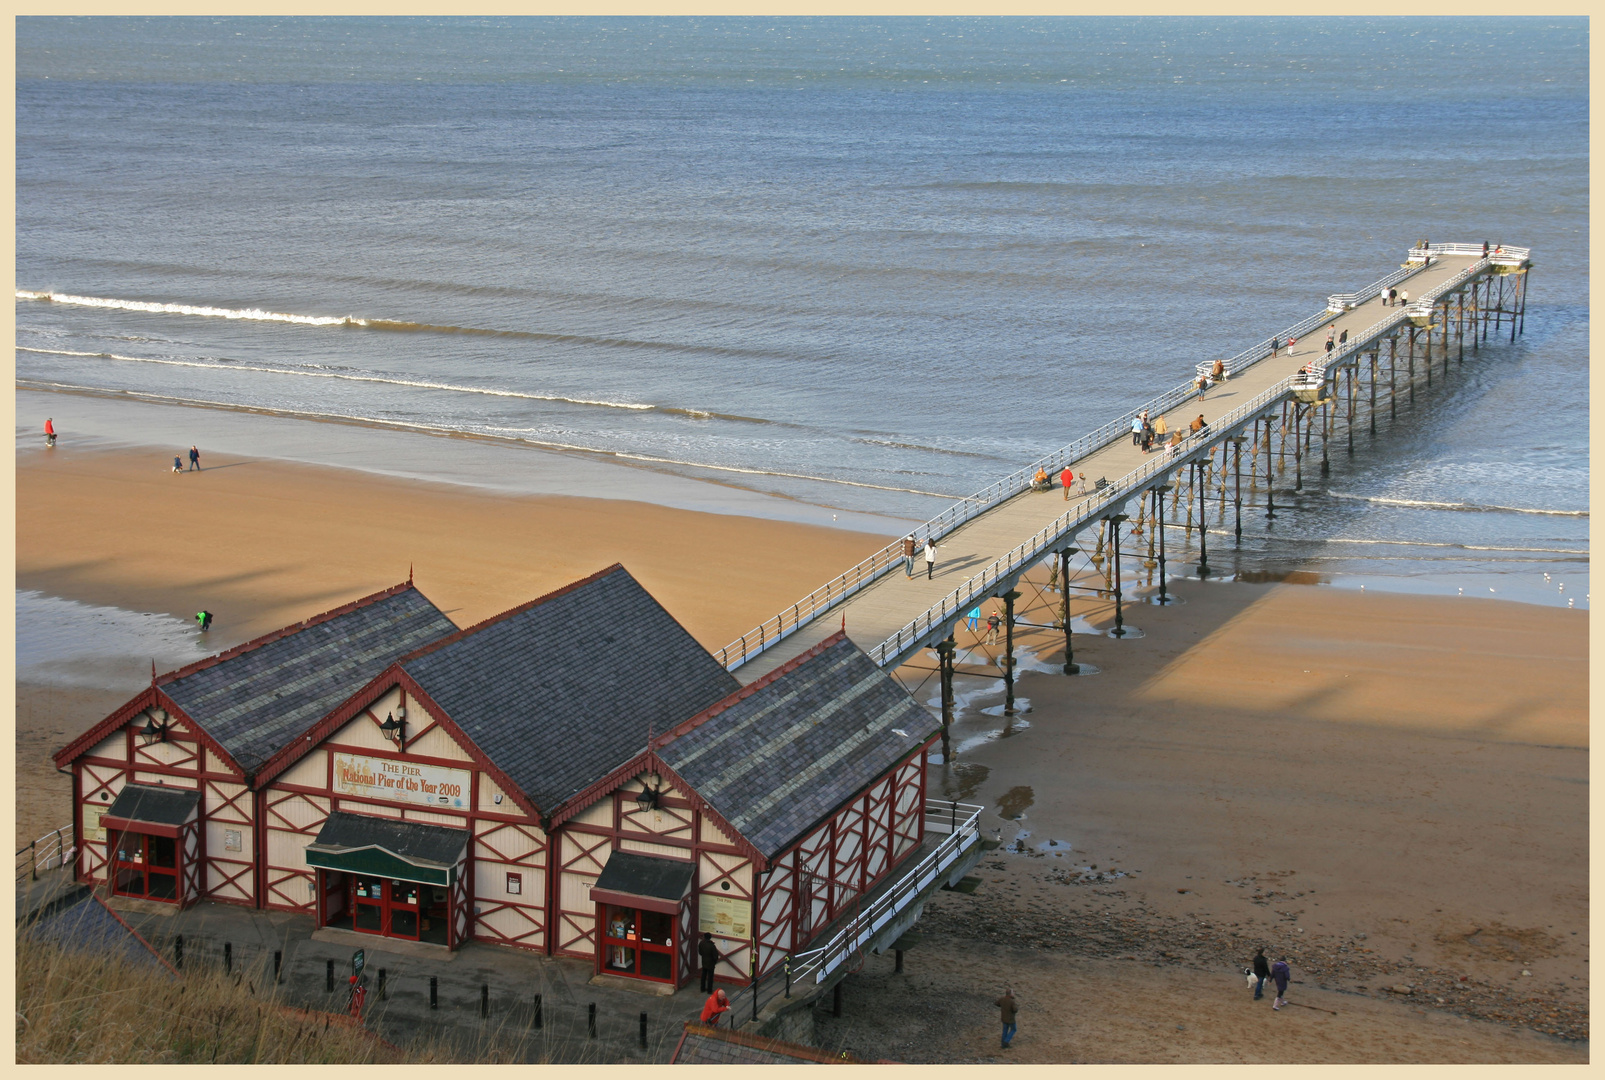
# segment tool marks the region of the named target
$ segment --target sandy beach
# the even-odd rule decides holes
[[[1005,843],[982,863],[974,893],[943,893],[930,906],[904,976],[876,956],[849,982],[847,1017],[821,1021],[821,1039],[875,1056],[931,1061],[997,1059],[994,997],[1011,981],[1023,1000],[1015,1061],[1587,1061],[1587,613],[1494,601],[1343,592],[1315,586],[1176,581],[1176,606],[1126,605],[1132,639],[1077,634],[1075,657],[1100,673],[1064,678],[1061,633],[1027,630],[1019,716],[1004,718],[996,685],[969,678],[955,761],[934,771],[933,790],[989,807],[985,826]],[[878,535],[609,500],[497,494],[261,460],[208,458],[205,472],[171,476],[159,451],[57,451],[22,454],[17,469],[17,587],[71,600],[188,617],[203,606],[217,616],[209,647],[220,649],[395,583],[408,576],[463,626],[619,560],[704,644],[715,648],[884,543]],[[18,838],[30,838],[68,818],[68,786],[47,755],[139,689],[18,684]],[[1240,969],[1260,944],[1292,961],[1298,1007],[1273,1014],[1267,1000],[1251,1005]],[[1081,591],[1071,599],[1077,626],[1096,631],[1112,622],[1108,603]],[[1043,623],[1060,597],[1034,572],[1021,618]],[[913,661],[899,674],[923,702],[935,695],[930,663]],[[985,674],[989,650],[961,629],[971,675]],[[914,1033],[914,1016],[944,1020]]]

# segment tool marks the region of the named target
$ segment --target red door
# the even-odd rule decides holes
[[[655,981],[674,983],[676,979],[677,957],[677,932],[675,916],[671,914],[610,905],[598,905],[598,918],[600,947],[599,968],[602,972]]]
[[[112,864],[109,876],[113,894],[173,903],[179,900],[178,877],[178,848],[175,838],[107,830],[112,852]]]

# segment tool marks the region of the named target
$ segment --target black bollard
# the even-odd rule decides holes
[[[533,1025],[535,1029],[541,1029],[543,1026],[543,1020],[542,995],[537,993],[534,997],[534,1021]]]
[[[642,1011],[639,1015],[639,1044],[642,1049],[646,1049],[648,1044],[647,1036],[648,1024],[648,1014]]]
[[[224,958],[225,974],[232,974],[232,944],[226,942],[224,946]]]
[[[379,1000],[385,1000],[387,988],[387,969],[381,968],[378,971],[376,995]]]
[[[588,1035],[591,1039],[596,1037],[596,1004],[593,1002],[588,1005]]]
[[[438,982],[437,977],[431,976],[429,982],[429,1007],[432,1009],[438,1009]]]
[[[176,936],[174,944],[174,964],[175,968],[182,969],[184,956],[184,939],[182,934]]]
[[[274,981],[277,985],[281,980],[282,954],[282,950],[275,950],[274,955]]]
[[[334,969],[335,964],[333,959],[326,960],[326,991],[330,993],[334,993],[335,983]]]
[[[488,1018],[489,1012],[489,1001],[488,984],[482,984],[481,991],[481,1014],[482,1018]]]

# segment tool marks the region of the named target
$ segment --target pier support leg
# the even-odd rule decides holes
[[[1269,416],[1265,420],[1264,437],[1267,497],[1266,518],[1271,519],[1275,517],[1271,446],[1272,436],[1272,424]]]
[[[1165,485],[1160,485],[1153,489],[1154,493],[1154,502],[1159,530],[1159,575],[1160,587],[1159,602],[1164,605],[1170,602],[1167,590],[1167,582],[1164,522],[1162,514],[1163,495],[1169,488]]]
[[[951,765],[953,755],[950,737],[950,728],[953,720],[954,704],[953,677],[956,646],[952,632],[949,637],[937,645],[939,662],[942,720],[941,734],[943,761]]]
[[[1376,431],[1377,389],[1379,350],[1373,350],[1370,359],[1369,401],[1369,419],[1370,433],[1374,438]]]
[[[1126,519],[1124,515],[1117,514],[1105,519],[1110,528],[1111,543],[1110,548],[1114,573],[1113,582],[1113,592],[1115,603],[1115,624],[1110,635],[1116,638],[1122,638],[1126,632],[1123,624],[1122,597],[1122,587],[1118,528],[1120,523]]]
[[[1328,443],[1332,422],[1331,418],[1332,410],[1328,403],[1323,402],[1321,406],[1321,475],[1325,477],[1330,475],[1330,469],[1328,453]]]
[[[1465,297],[1464,291],[1456,294],[1457,309],[1456,322],[1457,363],[1463,364],[1464,356]]]
[[[1199,498],[1199,535],[1200,557],[1197,569],[1201,580],[1211,572],[1207,562],[1207,532],[1205,518],[1205,499]],[[1205,463],[1201,461],[1197,463],[1201,489],[1204,481]]]
[[[1352,366],[1347,369],[1348,396],[1346,424],[1347,452],[1352,457],[1354,451],[1353,440],[1353,425],[1355,405],[1357,366]]]
[[[1409,403],[1412,407],[1415,403],[1415,342],[1416,332],[1413,327],[1409,333],[1407,344],[1407,382],[1409,397]]]
[[[1011,589],[1002,595],[1005,605],[1005,652],[1002,665],[1005,684],[1005,716],[1015,716],[1013,630],[1015,619],[1014,604],[1021,594],[1016,590]],[[1115,551],[1116,565],[1118,575],[1118,551]]]
[[[1070,549],[1067,547],[1059,553],[1060,578],[1063,585],[1061,600],[1061,612],[1066,654],[1062,672],[1067,675],[1079,674],[1079,665],[1074,662],[1071,622],[1070,602],[1069,569]]]
[[[1233,440],[1234,454],[1234,482],[1235,543],[1240,547],[1242,531],[1241,452],[1244,439],[1240,436]]]
[[[1301,421],[1301,409],[1300,405],[1295,405],[1293,411],[1295,478],[1295,485],[1293,491],[1302,492],[1302,442],[1299,436],[1299,428]]]
[[[1397,335],[1389,338],[1389,386],[1390,420],[1396,419],[1396,358]]]
[[[1517,318],[1519,322],[1518,328],[1520,333],[1524,334],[1525,314],[1527,294],[1530,283],[1530,268],[1521,272],[1521,284],[1519,298],[1519,305]]]

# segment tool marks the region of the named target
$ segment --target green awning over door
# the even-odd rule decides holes
[[[456,882],[465,854],[469,834],[464,830],[335,812],[326,821],[316,841],[305,849],[305,858],[309,866],[367,876],[403,880],[448,887]]]

